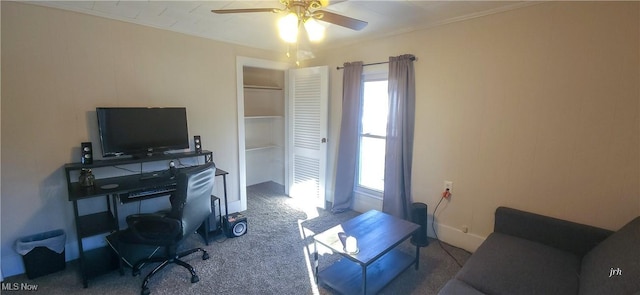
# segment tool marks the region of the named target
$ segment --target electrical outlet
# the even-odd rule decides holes
[[[452,190],[453,186],[453,182],[451,181],[446,181],[445,179],[444,184],[444,191],[447,191],[448,188],[449,193],[452,194],[453,192]]]

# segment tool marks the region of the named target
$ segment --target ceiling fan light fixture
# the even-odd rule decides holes
[[[304,26],[307,33],[308,37],[311,42],[318,42],[324,39],[325,33],[325,27],[319,23],[319,22],[312,18],[310,18],[305,21]]]
[[[288,43],[296,43],[298,34],[298,16],[294,13],[289,13],[283,17],[279,19],[278,24],[279,34],[281,39]]]

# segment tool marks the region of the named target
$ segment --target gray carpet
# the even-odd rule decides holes
[[[264,183],[247,188],[248,210],[243,213],[248,219],[248,233],[240,237],[228,239],[220,235],[206,247],[198,234],[186,240],[184,247],[202,246],[209,252],[211,259],[203,261],[198,253],[183,259],[194,266],[201,281],[192,285],[188,271],[176,265],[170,266],[151,279],[149,286],[152,294],[335,294],[332,290],[316,285],[313,280],[312,268],[313,234],[321,232],[360,214],[354,211],[335,214],[319,209],[305,209],[295,200],[284,196],[282,187],[273,183]],[[83,289],[76,261],[69,263],[64,271],[29,280],[23,275],[7,278],[4,283],[25,283],[37,286],[37,290],[46,294],[139,294],[143,277],[153,268],[149,266],[142,270],[142,276],[132,277],[129,268],[123,277],[117,271],[89,280],[89,288]],[[420,267],[417,271],[411,266],[381,291],[381,294],[435,294],[460,268],[442,249],[435,240],[430,240],[429,246],[421,248]],[[327,254],[320,255],[319,268],[323,269],[339,258],[337,254]],[[461,264],[471,255],[463,250],[445,245]],[[414,253],[415,247],[407,241],[399,246],[408,253]],[[23,292],[13,291],[6,293],[19,294]],[[34,293],[26,290],[25,294]]]

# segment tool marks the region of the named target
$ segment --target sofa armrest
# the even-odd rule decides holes
[[[591,226],[554,218],[506,207],[498,207],[495,213],[494,231],[541,243],[562,250],[571,252],[577,255],[581,258],[594,247],[614,232]]]

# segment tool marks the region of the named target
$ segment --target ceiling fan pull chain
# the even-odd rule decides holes
[[[300,66],[299,57],[299,42],[296,42],[296,62],[295,62],[298,67]]]

